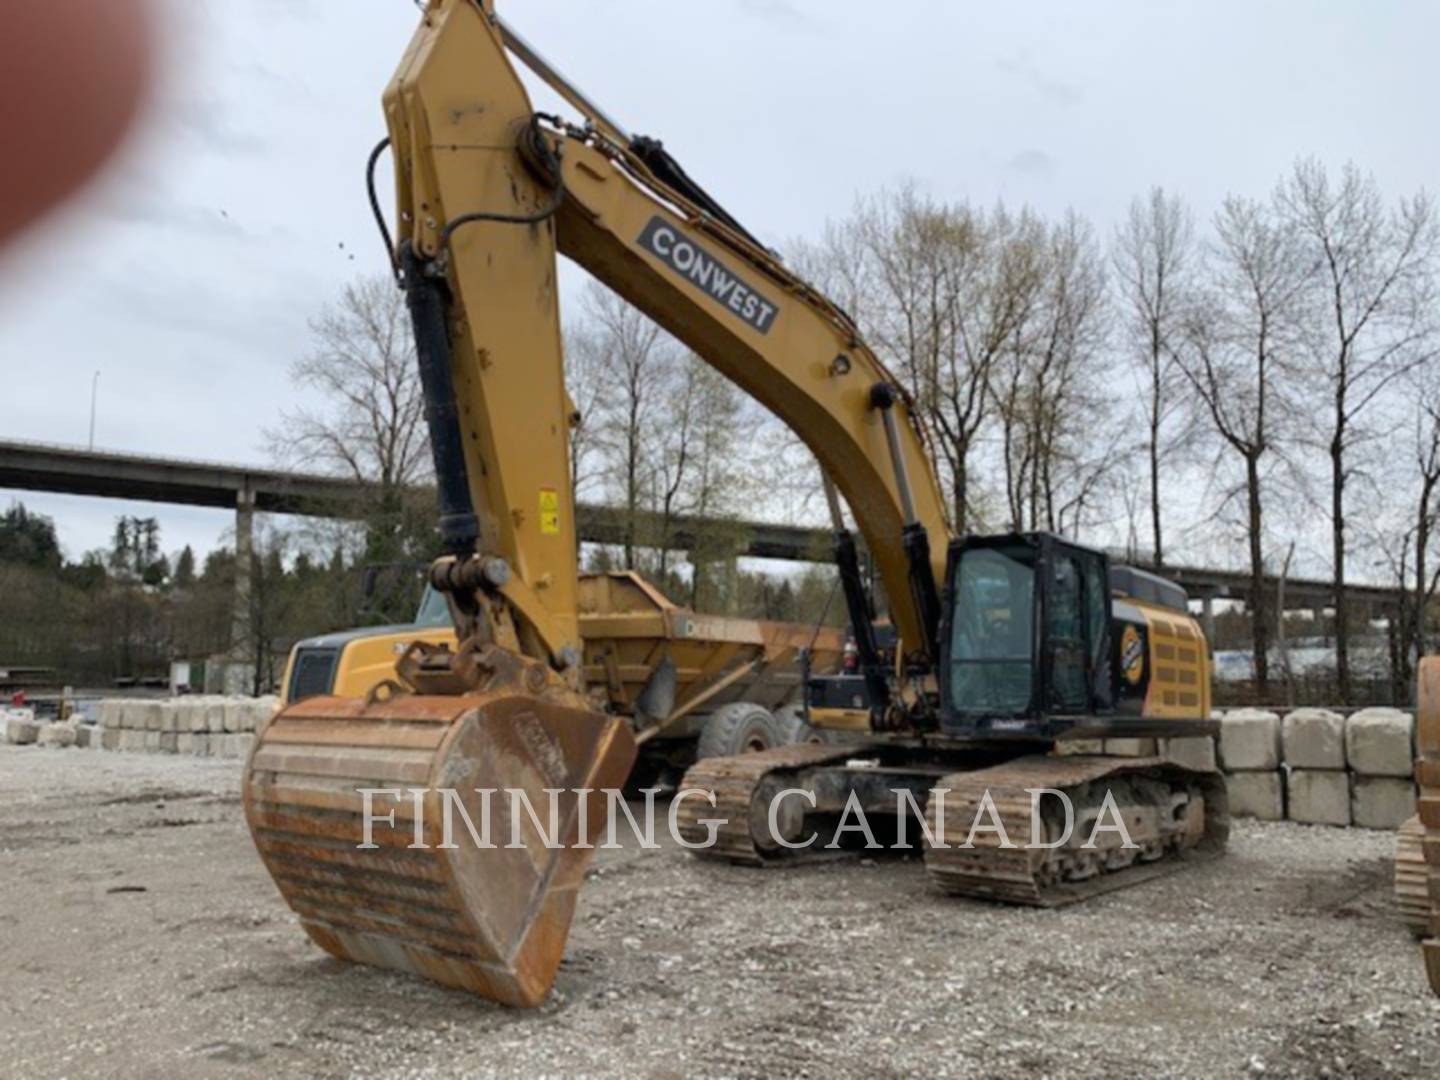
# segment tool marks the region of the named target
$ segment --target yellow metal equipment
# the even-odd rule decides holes
[[[780,840],[808,826],[792,799],[775,835],[764,828],[766,798],[789,787],[809,787],[816,817],[896,787],[909,789],[955,827],[989,794],[1017,837],[1031,831],[1020,802],[1027,787],[1064,791],[1084,824],[1107,797],[1132,830],[1133,848],[1086,848],[1082,837],[1014,850],[926,848],[928,870],[944,890],[1028,903],[1055,904],[1154,873],[1179,853],[1218,849],[1226,832],[1225,793],[1217,773],[1183,768],[1159,757],[1058,756],[1051,747],[1076,738],[1177,736],[1210,732],[1206,646],[1181,592],[1155,578],[1111,568],[1103,555],[1043,534],[952,539],[925,431],[903,392],[844,312],[786,267],[694,182],[656,140],[632,136],[585,98],[494,13],[493,0],[432,0],[384,98],[399,201],[391,252],[410,306],[433,446],[446,554],[430,571],[457,627],[453,649],[413,643],[397,665],[397,683],[359,701],[317,696],[287,707],[261,734],[245,775],[246,812],[264,860],[313,939],[335,955],[421,973],[509,1004],[532,1005],[544,997],[559,963],[588,849],[606,809],[593,791],[622,782],[646,729],[615,710],[650,666],[628,655],[623,633],[604,633],[615,655],[595,655],[584,629],[587,595],[579,577],[567,440],[570,409],[562,379],[556,255],[562,253],[623,296],[779,417],[813,452],[829,482],[837,562],[861,667],[856,675],[814,676],[805,694],[812,721],[851,730],[854,745],[808,744],[697,763],[685,784],[713,789],[725,827],[705,855],[761,864],[791,856]],[[445,788],[476,812],[481,789],[518,789],[539,807],[547,789],[563,789],[558,847],[529,830],[519,848],[438,847],[434,829]],[[370,849],[360,850],[364,788],[416,789]],[[897,641],[882,649],[844,506],[863,535]],[[578,112],[578,123],[535,113],[511,60],[523,62]]]
[[[1425,964],[1430,984],[1436,994],[1440,994],[1440,656],[1423,658],[1420,662],[1418,676],[1416,778],[1420,786],[1419,821],[1424,833],[1416,837],[1420,845],[1428,885],[1429,915],[1428,935],[1422,946]]]
[[[580,635],[584,645],[584,680],[595,707],[630,719],[654,773],[689,766],[707,729],[735,720],[734,711],[751,705],[751,712],[772,718],[758,725],[741,723],[756,750],[783,743],[788,732],[772,721],[799,702],[801,669],[824,675],[838,671],[845,643],[843,632],[833,627],[697,614],[676,605],[633,571],[581,575],[578,594]],[[427,589],[414,623],[339,631],[298,642],[291,651],[281,687],[281,707],[318,695],[363,699],[378,687],[396,680],[396,664],[415,642],[454,649],[458,644],[453,623],[439,594]],[[745,740],[732,745],[714,729],[707,744],[738,753]]]

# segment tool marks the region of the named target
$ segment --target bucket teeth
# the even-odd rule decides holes
[[[547,996],[559,965],[590,849],[577,846],[583,824],[587,844],[605,827],[605,789],[623,785],[635,755],[634,742],[624,721],[511,690],[464,696],[404,696],[373,704],[338,698],[311,698],[279,713],[260,735],[246,768],[243,797],[252,837],[271,876],[314,943],[338,958],[413,973],[511,1006],[535,1006]]]

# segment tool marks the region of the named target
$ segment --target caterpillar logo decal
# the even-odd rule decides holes
[[[642,248],[656,256],[679,275],[701,288],[713,299],[761,334],[768,333],[778,313],[778,308],[732,272],[710,252],[686,238],[672,225],[657,215],[647,223],[637,241]]]
[[[1144,643],[1138,630],[1134,625],[1126,625],[1121,640],[1121,670],[1126,681],[1133,686],[1139,685],[1145,673],[1145,650]]]

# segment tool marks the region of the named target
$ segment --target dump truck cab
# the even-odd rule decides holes
[[[394,677],[396,662],[416,640],[455,648],[456,634],[443,596],[427,585],[413,622],[348,629],[301,640],[292,648],[286,665],[281,691],[281,707],[315,696],[334,695],[349,698],[363,698],[373,687]]]

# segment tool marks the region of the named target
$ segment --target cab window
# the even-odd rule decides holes
[[[428,627],[442,627],[451,626],[452,620],[444,596],[432,587],[427,584],[415,620],[416,625]]]
[[[1030,707],[1033,678],[1034,604],[1034,553],[1027,545],[972,549],[963,552],[956,571],[950,647],[950,705],[958,711],[1004,714],[1022,713]]]
[[[1081,568],[1073,555],[1057,553],[1050,561],[1051,581],[1046,595],[1047,623],[1047,639],[1050,655],[1050,682],[1054,706],[1064,710],[1085,710],[1088,705],[1087,673],[1089,661],[1086,639]]]

